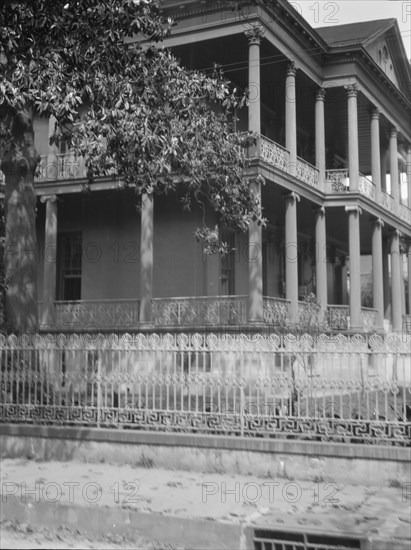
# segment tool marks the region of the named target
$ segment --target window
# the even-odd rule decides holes
[[[81,283],[82,261],[82,236],[81,232],[68,232],[58,235],[58,252],[57,256],[58,282],[57,295],[59,300],[68,301],[81,300]]]
[[[388,50],[386,46],[383,47],[382,55],[383,59],[382,60],[384,72],[387,68],[388,57]]]

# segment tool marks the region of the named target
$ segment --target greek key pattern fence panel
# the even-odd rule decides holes
[[[14,422],[115,427],[236,436],[240,435],[358,443],[411,446],[411,401],[410,336],[317,336],[304,335],[182,334],[89,335],[0,336],[1,409],[0,422]]]

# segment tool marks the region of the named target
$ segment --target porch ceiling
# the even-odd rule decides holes
[[[199,41],[188,46],[183,45],[172,48],[173,54],[181,60],[182,65],[187,67],[201,70],[207,73],[211,73],[213,69],[214,64],[217,63],[221,66],[227,78],[244,88],[248,85],[248,44],[245,35],[241,34],[212,39],[211,40]]]

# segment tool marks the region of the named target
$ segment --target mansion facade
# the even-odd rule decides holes
[[[213,212],[182,212],[177,197],[143,196],[141,212],[136,209],[133,192],[121,189],[117,178],[105,175],[94,183],[92,193],[83,193],[86,177],[83,159],[48,143],[54,121],[35,120],[35,145],[42,158],[35,185],[38,198],[37,220],[39,309],[42,329],[68,331],[134,331],[141,328],[170,330],[209,327],[297,327],[307,306],[304,298],[313,292],[320,305],[320,318],[330,330],[363,331],[401,330],[405,319],[411,314],[411,292],[405,288],[411,278],[411,71],[396,20],[390,19],[313,29],[285,0],[242,2],[233,10],[216,3],[194,0],[163,0],[164,13],[176,20],[166,44],[187,68],[210,71],[217,62],[237,88],[249,91],[248,106],[237,113],[236,131],[256,131],[259,140],[250,153],[249,172],[261,196],[266,226],[250,225],[248,235],[221,229],[221,238],[230,245],[228,255],[206,254],[193,235],[206,214],[208,224],[214,224]],[[372,307],[365,307],[361,284],[361,256],[371,257]]]

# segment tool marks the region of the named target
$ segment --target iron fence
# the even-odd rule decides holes
[[[411,369],[410,352],[411,336],[365,336],[325,335],[313,336],[244,334],[152,334],[127,335],[72,335],[0,336],[0,357],[1,391],[0,422],[123,427],[133,429],[211,433],[217,435],[235,435],[410,446],[411,438]]]

